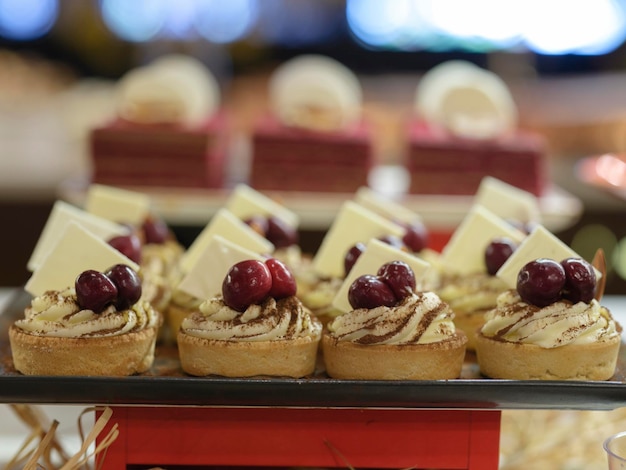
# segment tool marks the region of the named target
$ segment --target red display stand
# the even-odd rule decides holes
[[[115,407],[107,428],[117,423],[120,435],[99,459],[103,469],[125,469],[129,466],[218,466],[384,468],[497,470],[498,466],[501,411],[495,410],[347,409],[282,408],[137,407]]]

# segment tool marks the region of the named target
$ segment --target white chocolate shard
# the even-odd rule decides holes
[[[345,128],[359,121],[362,107],[362,90],[359,80],[352,71],[336,60],[320,55],[302,55],[286,62],[277,68],[271,77],[269,85],[270,104],[274,114],[285,125],[324,131],[329,131]]]
[[[126,223],[135,226],[140,226],[150,214],[151,210],[151,200],[148,195],[140,192],[99,184],[91,184],[88,189],[85,204],[85,210],[89,213],[117,223]]]
[[[583,258],[544,227],[539,224],[525,239],[520,245],[500,268],[495,275],[501,279],[512,289],[516,288],[518,275],[523,266],[530,262],[540,258],[548,258],[560,262],[569,257]],[[594,268],[598,280],[603,275],[598,270]]]
[[[126,264],[136,271],[140,270],[139,266],[110,245],[75,221],[68,223],[61,236],[30,277],[25,286],[25,290],[35,297],[41,295],[48,290],[62,290],[74,286],[76,278],[85,270],[91,269],[103,272],[117,264]]]
[[[345,279],[333,300],[333,306],[339,310],[345,312],[353,311],[348,298],[348,292],[352,284],[359,276],[368,274],[372,275],[376,275],[381,266],[388,262],[397,261],[404,261],[413,270],[417,283],[431,267],[429,263],[411,254],[375,239],[370,239],[366,245],[366,249],[359,257]]]
[[[235,188],[223,206],[236,216],[244,221],[250,217],[256,215],[268,216],[273,215],[291,227],[297,229],[299,222],[299,218],[297,214],[271,198],[245,184],[239,184]]]
[[[232,266],[241,261],[252,259],[263,261],[264,257],[256,252],[246,249],[219,235],[211,235],[208,239],[205,247],[189,268],[186,274],[178,285],[177,289],[199,299],[208,299],[221,293],[221,289],[224,278]]]
[[[358,242],[367,243],[370,239],[390,235],[402,237],[405,230],[400,226],[352,201],[345,201],[342,205],[330,228],[327,232],[313,260],[313,270],[321,276],[342,278],[344,274],[344,261],[345,255],[350,248]]]
[[[414,222],[420,222],[422,219],[420,215],[388,197],[386,197],[368,187],[363,186],[358,189],[355,194],[354,201],[366,208],[392,221],[404,224],[410,224]]]
[[[181,266],[184,272],[188,272],[197,262],[202,255],[214,235],[218,235],[241,247],[256,253],[264,255],[273,253],[274,249],[274,245],[225,208],[222,208],[216,212],[208,223],[192,243],[183,255],[181,261]]]
[[[39,268],[44,259],[62,237],[67,227],[70,223],[75,222],[79,224],[99,238],[105,241],[115,236],[128,234],[129,229],[119,224],[93,214],[91,214],[61,200],[57,200],[54,204],[34,249],[27,263],[27,269],[32,272]]]
[[[484,207],[503,219],[508,219],[525,223],[534,222],[541,223],[541,214],[538,198],[533,194],[504,182],[494,177],[487,176],[482,179],[474,199],[474,203]]]
[[[506,237],[517,243],[521,243],[524,238],[525,234],[480,205],[474,205],[455,231],[442,251],[441,258],[442,264],[447,271],[463,275],[475,273],[486,272],[486,267],[484,259],[486,248],[494,238]]]

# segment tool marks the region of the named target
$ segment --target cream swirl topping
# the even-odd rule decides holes
[[[463,276],[455,276],[443,280],[443,285],[437,291],[438,295],[456,312],[461,312],[465,313],[483,310],[490,309],[496,306],[498,296],[503,292],[507,290],[506,284],[500,278],[483,273],[475,273],[475,274]]]
[[[200,305],[199,310],[191,314],[183,320],[181,328],[187,334],[206,339],[228,341],[262,341],[287,340],[302,337],[319,337],[321,333],[321,323],[312,317],[309,312],[295,296],[277,300],[269,298],[261,304],[252,304],[243,312],[239,312],[225,305],[221,297],[216,297],[205,301]]]
[[[586,344],[606,340],[619,335],[618,327],[607,309],[601,306],[595,299],[588,303],[580,302],[573,304],[567,301],[559,301],[545,307],[539,307],[523,302],[515,290],[510,290],[503,293],[498,297],[497,306],[486,314],[486,322],[481,331],[486,336],[506,341],[533,344],[546,348],[553,348],[569,344]]]
[[[449,306],[444,302],[433,292],[425,292],[412,295],[406,298],[396,307],[389,307],[383,306],[370,309],[357,309],[337,317],[329,325],[330,333],[341,341],[350,341],[362,344],[426,344],[439,342],[454,336],[456,331],[453,321],[453,313]]]
[[[158,244],[145,244],[142,248],[142,259],[141,266],[143,272],[151,272],[162,276],[172,283],[181,277],[179,266],[180,259],[184,250],[182,246],[177,242],[172,240],[168,240],[164,243]]]
[[[41,336],[72,338],[115,336],[152,327],[158,327],[160,320],[159,314],[152,307],[149,302],[141,300],[125,311],[117,311],[114,306],[110,306],[100,313],[96,313],[91,310],[83,309],[79,306],[74,288],[69,288],[63,291],[49,291],[33,299],[30,306],[26,308],[24,318],[16,321],[15,326],[30,334]]]
[[[191,309],[196,309],[200,306],[203,301],[200,299],[179,289],[173,288],[172,295],[171,299],[172,303],[180,307]]]

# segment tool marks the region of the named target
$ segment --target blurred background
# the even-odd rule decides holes
[[[0,212],[3,261],[0,265],[0,286],[22,285],[28,277],[25,265],[61,186],[69,180],[88,176],[90,164],[86,139],[89,130],[113,115],[112,87],[126,72],[168,52],[186,53],[199,59],[213,72],[222,87],[224,105],[233,112],[235,130],[243,134],[266,105],[266,85],[269,74],[280,62],[304,53],[319,53],[335,58],[357,73],[364,87],[366,110],[377,124],[379,152],[392,163],[398,154],[398,127],[412,108],[412,98],[421,74],[449,59],[464,59],[495,72],[507,82],[518,106],[521,126],[543,134],[548,141],[552,182],[581,203],[580,215],[556,234],[584,256],[599,246],[606,251],[610,274],[606,293],[626,293],[626,210],[624,178],[612,187],[594,185],[580,176],[580,163],[587,157],[626,150],[626,0],[473,0],[257,0],[0,0]],[[177,227],[181,234],[189,227]]]

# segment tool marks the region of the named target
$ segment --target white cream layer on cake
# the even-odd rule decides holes
[[[438,295],[456,312],[469,313],[493,308],[496,304],[498,296],[503,292],[507,290],[506,284],[500,279],[494,276],[491,276],[486,273],[475,273],[463,276],[455,275],[449,276],[442,281],[442,286],[437,289]]]

